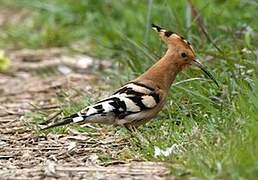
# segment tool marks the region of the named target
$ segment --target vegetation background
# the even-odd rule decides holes
[[[191,176],[206,179],[258,179],[258,129],[258,83],[257,79],[258,69],[258,33],[258,0],[215,0],[205,1],[199,0],[185,1],[163,0],[159,1],[149,0],[139,1],[123,0],[119,1],[111,0],[44,0],[40,1],[30,0],[0,0],[1,10],[10,10],[25,17],[21,22],[17,14],[17,19],[10,19],[0,28],[0,48],[6,51],[26,48],[37,49],[56,47],[65,47],[72,53],[80,53],[103,59],[110,59],[118,68],[105,74],[109,79],[111,90],[140,74],[163,54],[166,48],[155,33],[151,32],[150,23],[155,23],[179,33],[192,43],[200,60],[212,71],[220,85],[219,89],[211,83],[196,69],[190,69],[182,73],[177,77],[177,81],[173,86],[166,106],[156,119],[139,129],[138,134],[146,140],[144,143],[136,137],[130,139],[130,147],[131,157],[136,157],[146,161],[161,161],[166,162],[171,170],[171,174],[179,178]],[[168,156],[155,156],[155,147],[162,149],[168,148],[175,144],[178,149]],[[69,114],[79,109],[86,101],[78,103],[70,102],[64,106],[65,114]],[[57,128],[48,133],[55,133],[65,132],[65,128]],[[43,117],[33,114],[34,119],[42,121]],[[128,132],[120,130],[121,136],[128,137]],[[7,60],[1,58],[5,67]],[[89,97],[85,97],[87,103]]]

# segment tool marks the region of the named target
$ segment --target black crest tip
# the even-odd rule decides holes
[[[162,28],[159,26],[152,23],[151,25],[153,30],[154,30],[158,32],[159,32],[164,28]]]
[[[172,35],[173,33],[174,35],[174,32],[166,30],[163,28],[159,26],[152,23],[152,29],[156,31],[157,32],[164,32],[166,37],[168,37]]]

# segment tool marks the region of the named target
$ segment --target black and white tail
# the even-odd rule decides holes
[[[51,128],[65,125],[78,122],[83,121],[87,118],[79,115],[81,114],[77,113],[74,113],[76,114],[73,114],[70,116],[64,118],[59,122],[57,122],[53,124],[46,127],[42,128],[42,130],[50,129]]]

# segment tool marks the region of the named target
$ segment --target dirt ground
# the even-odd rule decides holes
[[[103,80],[92,71],[100,71],[107,68],[112,68],[109,61],[96,61],[86,56],[76,55],[71,57],[63,55],[63,50],[58,49],[36,50],[35,51],[25,50],[8,53],[13,62],[9,72],[0,74],[0,179],[148,179],[173,179],[164,164],[157,162],[147,162],[131,160],[122,161],[117,158],[120,153],[126,150],[129,145],[127,141],[114,133],[104,132],[101,129],[95,133],[80,133],[74,130],[70,129],[68,134],[64,135],[57,134],[39,135],[33,128],[33,124],[27,114],[40,111],[47,114],[52,111],[60,108],[56,100],[57,95],[62,89],[70,93],[72,99],[81,98],[81,92],[99,96],[95,87]],[[108,163],[101,162],[97,154],[108,154],[113,157]],[[39,75],[46,69],[52,72],[48,74]]]

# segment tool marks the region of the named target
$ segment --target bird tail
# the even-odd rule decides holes
[[[85,120],[86,117],[82,116],[78,113],[74,113],[76,114],[73,114],[70,116],[64,118],[59,122],[57,122],[53,124],[43,128],[40,129],[43,130],[49,129],[55,127],[66,125],[72,123],[80,122],[84,120]]]

